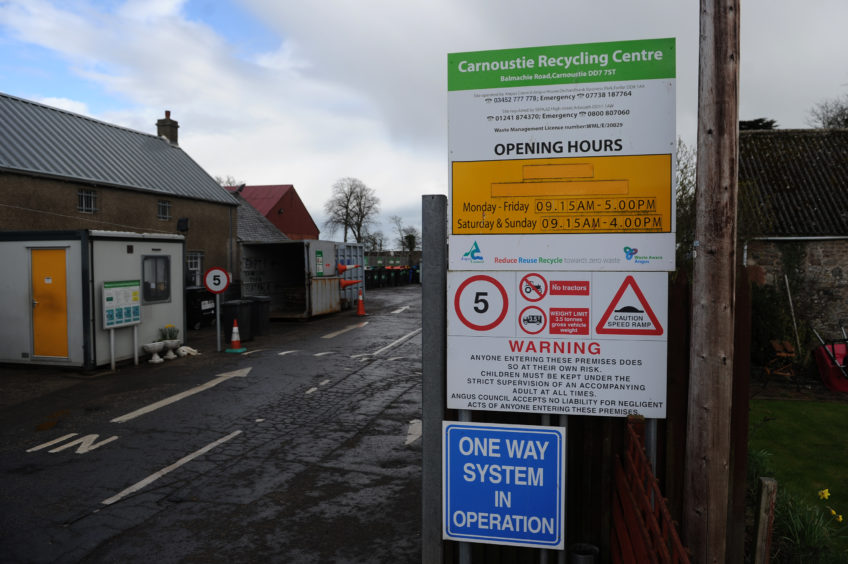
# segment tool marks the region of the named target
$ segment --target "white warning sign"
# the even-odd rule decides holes
[[[624,282],[606,310],[596,328],[597,334],[616,335],[663,335],[663,329],[661,325],[633,276],[627,276]]]
[[[663,272],[641,273],[593,272],[465,272],[448,272],[448,409],[459,409],[608,416],[624,416],[635,413],[652,418],[664,418],[666,410],[667,300],[667,274]]]

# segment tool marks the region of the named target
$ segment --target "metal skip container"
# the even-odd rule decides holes
[[[339,278],[336,270],[334,242],[314,240],[299,240],[279,243],[244,245],[242,249],[242,296],[247,299],[261,296],[268,301],[267,307],[270,318],[306,318],[341,311]]]

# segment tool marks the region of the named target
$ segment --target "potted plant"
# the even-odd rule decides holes
[[[180,346],[181,342],[179,339],[179,329],[171,323],[159,329],[160,333],[160,340],[165,344],[164,346],[168,349],[164,359],[173,359],[178,357],[173,352]]]

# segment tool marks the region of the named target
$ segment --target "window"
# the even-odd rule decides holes
[[[166,302],[170,301],[170,257],[166,256],[145,256],[142,260],[142,274],[143,278],[142,282],[143,286],[142,294],[144,303]]]
[[[96,191],[87,189],[78,189],[78,211],[85,213],[95,213],[97,210],[97,195]]]
[[[204,273],[203,266],[204,253],[199,251],[188,251],[186,254],[186,286],[201,286],[205,283],[202,278]]]
[[[171,220],[171,205],[170,201],[164,200],[158,200],[158,206],[157,217],[161,220]]]

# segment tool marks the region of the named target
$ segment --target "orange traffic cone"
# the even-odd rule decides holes
[[[344,289],[350,286],[360,283],[361,282],[360,278],[355,280],[340,280],[340,289]]]
[[[359,291],[358,300],[358,304],[357,315],[360,316],[365,316],[366,314],[364,306],[364,303],[363,296],[361,288]]]
[[[242,353],[246,351],[246,348],[242,347],[241,345],[237,319],[233,319],[233,325],[231,341],[231,348],[226,349],[225,353]]]
[[[337,263],[337,271],[339,275],[342,275],[346,270],[354,268],[358,268],[361,266],[359,265],[346,265],[339,263]]]

